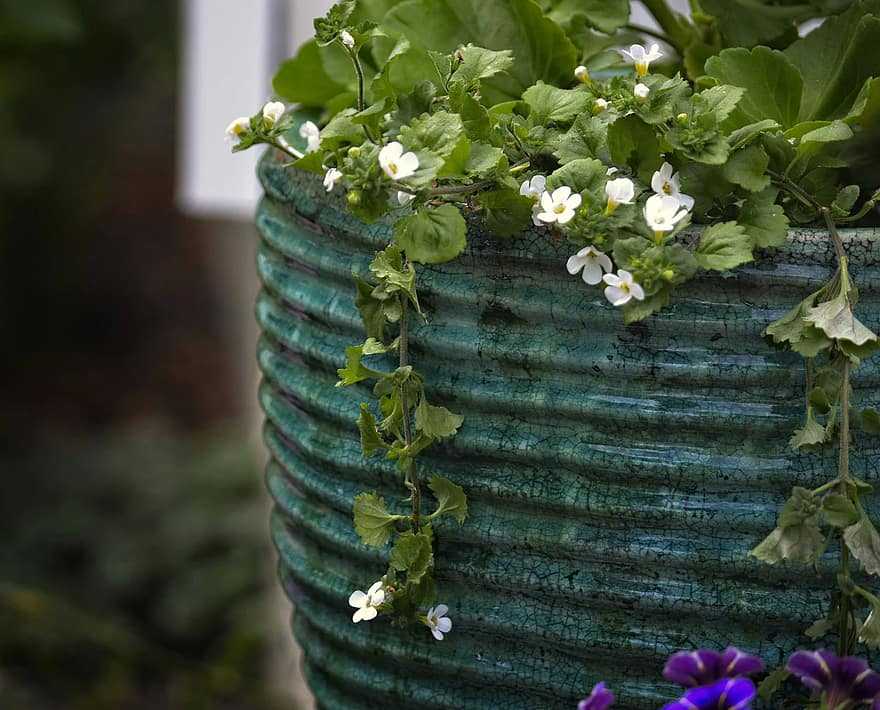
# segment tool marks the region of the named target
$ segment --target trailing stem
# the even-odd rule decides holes
[[[405,475],[406,484],[411,494],[411,503],[412,507],[411,522],[413,532],[418,533],[420,529],[421,496],[420,485],[416,468],[412,458],[408,458]],[[408,367],[408,302],[406,296],[401,294],[400,298],[401,310],[399,336],[399,368]],[[412,443],[412,434],[410,418],[410,409],[406,389],[406,383],[402,382],[400,386],[401,405],[403,412],[403,430],[405,445],[408,450]]]

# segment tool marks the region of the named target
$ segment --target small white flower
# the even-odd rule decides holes
[[[680,192],[680,182],[678,173],[674,173],[674,167],[667,162],[664,162],[660,169],[653,174],[651,186],[655,193],[669,196],[676,197],[684,208],[690,211],[694,205],[694,198]]]
[[[283,115],[286,109],[284,104],[280,102],[270,102],[265,104],[262,110],[263,121],[268,128],[272,128]]]
[[[447,606],[443,604],[439,604],[429,609],[427,613],[425,622],[435,639],[439,641],[443,640],[445,634],[450,632],[452,628],[452,620],[446,615],[449,610]]]
[[[385,593],[381,579],[373,584],[366,593],[359,590],[354,591],[349,598],[349,605],[357,609],[353,615],[352,619],[355,624],[361,621],[369,621],[375,618],[378,614],[378,607],[385,601]]]
[[[299,127],[299,135],[307,141],[306,152],[315,152],[320,146],[320,132],[317,126],[312,121],[306,121]]]
[[[539,201],[546,187],[546,177],[543,175],[535,175],[529,180],[527,180],[522,183],[520,189],[520,195],[531,198],[534,201]]]
[[[645,294],[643,288],[638,284],[634,282],[632,274],[630,272],[620,269],[617,274],[605,274],[603,280],[607,285],[604,291],[604,296],[615,306],[621,306],[626,304],[633,298],[640,301],[645,299]]]
[[[415,153],[411,152],[404,152],[404,146],[400,143],[395,141],[388,144],[381,149],[378,156],[379,164],[387,175],[394,180],[400,180],[411,176],[419,169],[419,160]]]
[[[240,142],[244,134],[250,131],[250,120],[246,117],[240,117],[233,120],[227,127],[225,133],[227,141],[233,144],[236,144]]]
[[[577,80],[584,83],[589,81],[590,77],[589,72],[585,66],[581,65],[574,70],[574,75]]]
[[[617,178],[606,182],[605,191],[607,199],[606,211],[606,215],[611,214],[619,205],[626,204],[632,204],[635,196],[635,187],[633,182],[628,178]]]
[[[346,30],[342,30],[339,36],[340,40],[345,47],[349,49],[353,49],[355,45],[355,41],[353,36]]]
[[[582,268],[582,280],[589,285],[596,285],[602,281],[603,273],[611,273],[613,266],[611,260],[606,254],[596,249],[592,245],[582,249],[568,259],[566,266],[569,273],[575,276]]]
[[[606,110],[609,106],[609,102],[605,99],[600,97],[595,100],[593,109],[594,113],[600,113]]]
[[[546,187],[546,177],[543,175],[535,175],[529,180],[524,181],[521,185],[520,190],[520,195],[531,198],[534,203],[532,211],[532,221],[534,226],[544,226],[544,223],[537,217],[541,212],[540,199]]]
[[[404,191],[397,191],[396,196],[397,201],[399,205],[403,206],[407,204],[415,198],[415,195]]]
[[[336,168],[330,168],[325,174],[323,181],[323,183],[328,193],[332,191],[339,180],[343,177],[343,173]]]
[[[572,194],[571,187],[563,186],[554,190],[552,194],[546,191],[541,196],[541,210],[537,215],[537,219],[545,223],[551,223],[555,222],[561,225],[570,221],[575,215],[575,210],[580,206],[582,199],[580,194]]]
[[[619,50],[625,57],[632,61],[635,66],[636,72],[639,77],[643,77],[647,74],[651,63],[661,58],[663,54],[660,50],[659,45],[655,43],[647,51],[644,46],[636,44],[632,45],[629,51],[625,50]]]
[[[610,176],[618,172],[618,168],[613,166],[612,166],[608,168],[606,172],[606,176]]]
[[[634,88],[634,95],[636,98],[643,99],[647,98],[650,92],[650,88],[642,83],[637,83]]]
[[[644,208],[644,217],[649,227],[657,234],[672,231],[677,223],[684,219],[688,214],[688,210],[683,208],[678,198],[663,194],[656,194],[648,199]]]

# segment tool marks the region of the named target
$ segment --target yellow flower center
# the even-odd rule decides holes
[[[667,195],[671,195],[673,191],[673,189],[671,183],[667,181],[665,181],[662,188],[663,192]]]
[[[641,62],[636,62],[635,65],[636,72],[639,77],[643,77],[647,75],[648,71],[648,63],[643,61]]]
[[[388,162],[388,168],[391,173],[395,175],[396,175],[398,171],[398,167],[396,163],[392,162]]]
[[[558,203],[554,208],[554,212],[557,214],[561,214],[565,211],[566,207],[567,206],[563,203]]]

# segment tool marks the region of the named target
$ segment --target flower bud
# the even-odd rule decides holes
[[[339,37],[341,42],[345,47],[349,49],[353,49],[355,45],[355,41],[353,36],[346,30],[341,30]]]
[[[358,190],[351,190],[347,195],[347,200],[350,206],[354,207],[358,206],[361,202],[361,192]]]
[[[675,272],[671,269],[667,269],[662,272],[662,277],[667,281],[672,281],[675,277]]]
[[[355,159],[359,157],[361,153],[361,148],[358,146],[353,146],[348,149],[347,155],[351,158]]]
[[[586,83],[590,81],[590,76],[589,72],[585,66],[581,65],[574,70],[574,75],[577,80],[583,83]]]
[[[676,120],[680,125],[684,125],[688,122],[689,118],[688,113],[683,112],[676,115]]]

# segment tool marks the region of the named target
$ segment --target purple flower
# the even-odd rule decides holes
[[[693,688],[687,691],[683,697],[677,701],[666,705],[662,710],[749,710],[756,693],[756,688],[752,681],[746,678],[724,678],[710,685]]]
[[[742,652],[734,647],[729,647],[722,653],[713,650],[703,649],[688,652],[684,651],[675,653],[669,658],[663,671],[663,677],[685,687],[696,687],[712,684],[721,679],[745,676],[761,672],[765,666],[760,658]]]
[[[830,710],[843,710],[873,699],[880,694],[880,675],[873,671],[864,660],[854,657],[841,658],[826,650],[817,651],[797,651],[790,658],[787,665],[788,670],[800,679],[805,686],[824,695],[825,705]],[[876,701],[873,707],[880,708]]]
[[[604,682],[600,682],[595,685],[590,695],[578,703],[578,710],[605,710],[613,704],[615,699],[614,694],[606,688]]]

